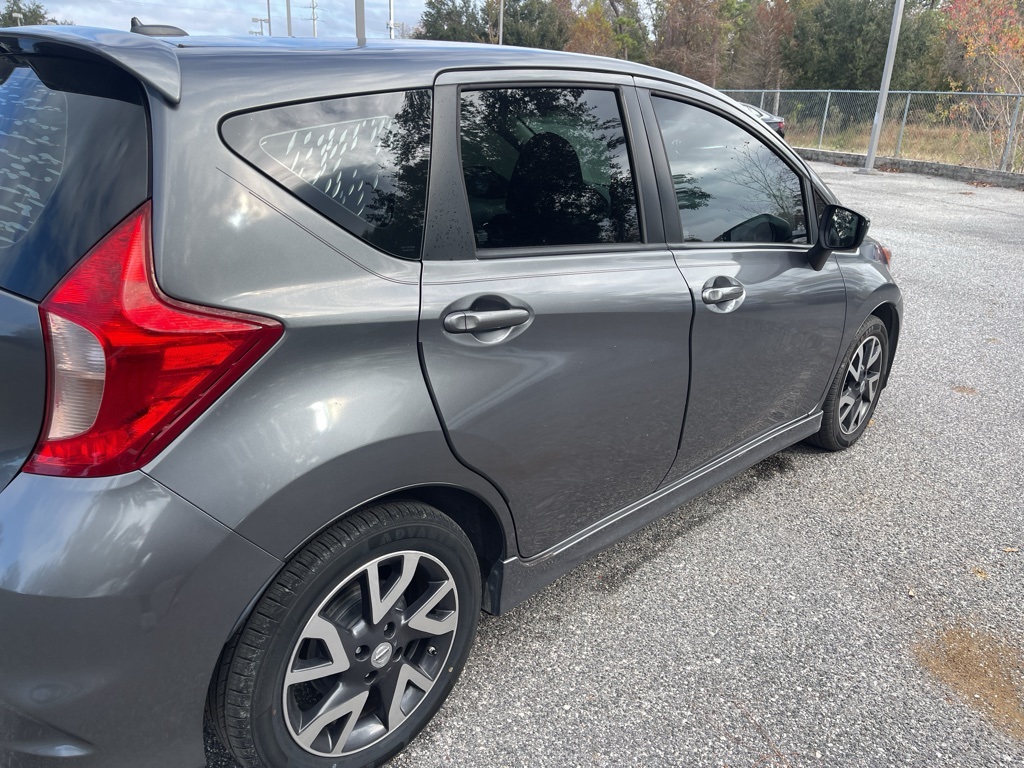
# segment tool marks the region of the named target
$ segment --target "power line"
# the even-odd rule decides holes
[[[237,16],[238,15],[244,15],[244,11],[238,10],[233,11],[202,7],[163,3],[145,2],[138,0],[108,0],[110,3],[135,6],[141,6],[161,8],[171,8],[181,10],[189,10],[216,14]]]

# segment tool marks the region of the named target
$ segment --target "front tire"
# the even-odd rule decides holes
[[[335,524],[293,557],[266,591],[242,631],[225,650],[222,671],[211,691],[210,713],[225,744],[239,763],[249,768],[363,768],[381,765],[405,747],[438,710],[457,680],[473,642],[480,606],[481,581],[475,553],[463,530],[436,509],[414,502],[394,502],[371,507]]]
[[[875,316],[869,316],[859,330],[848,350],[824,401],[822,422],[819,432],[808,441],[828,451],[843,450],[853,445],[864,433],[875,410],[885,377],[888,363],[888,332],[883,322]]]

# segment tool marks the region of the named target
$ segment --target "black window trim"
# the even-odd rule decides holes
[[[456,106],[459,112],[455,117],[455,139],[458,150],[458,173],[464,206],[469,210],[468,194],[465,187],[461,148],[461,99],[464,91],[495,90],[517,88],[581,88],[585,90],[613,91],[616,95],[625,136],[636,198],[640,241],[628,243],[603,243],[502,248],[478,248],[471,233],[475,257],[479,260],[508,259],[512,258],[598,254],[637,251],[664,250],[665,237],[651,238],[651,228],[658,236],[656,222],[651,221],[644,202],[643,179],[640,172],[638,157],[643,149],[650,153],[644,122],[637,126],[633,124],[638,115],[631,115],[631,104],[626,94],[632,91],[636,100],[635,86],[616,81],[624,77],[616,74],[615,79],[602,79],[595,77],[600,72],[551,71],[551,78],[531,79],[518,79],[514,72],[507,73],[508,77],[475,80],[470,77],[451,84],[455,88]],[[638,137],[645,146],[638,148]]]
[[[675,250],[727,250],[731,251],[772,250],[807,253],[812,249],[817,237],[817,213],[813,208],[812,184],[807,173],[796,165],[769,142],[765,141],[724,108],[695,95],[683,94],[649,84],[637,85],[645,118],[648,123],[648,138],[654,158],[655,172],[658,178],[658,188],[662,197],[662,209],[666,219],[665,224],[668,246]],[[711,242],[683,242],[679,212],[671,186],[671,173],[663,135],[654,110],[653,100],[656,96],[689,105],[714,114],[732,123],[758,140],[786,165],[800,179],[808,243]],[[668,216],[668,207],[672,209],[672,217]]]

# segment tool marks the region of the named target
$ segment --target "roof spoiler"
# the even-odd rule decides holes
[[[171,104],[179,104],[181,96],[181,75],[176,51],[172,44],[143,35],[128,32],[86,27],[37,26],[0,29],[0,54],[51,54],[64,52],[97,57],[107,60],[136,77],[155,90]]]

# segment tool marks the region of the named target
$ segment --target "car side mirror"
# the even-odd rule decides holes
[[[809,255],[810,264],[815,271],[821,271],[832,252],[836,250],[850,250],[859,247],[866,236],[870,222],[867,218],[849,209],[834,205],[827,205],[819,218],[817,242]]]

